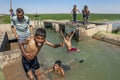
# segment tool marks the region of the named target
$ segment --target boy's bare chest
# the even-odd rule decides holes
[[[35,41],[30,41],[26,46],[26,52],[37,52],[38,50],[38,48],[36,44],[35,45]]]

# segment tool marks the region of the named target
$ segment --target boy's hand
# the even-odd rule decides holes
[[[60,46],[63,47],[64,45],[64,43],[60,43]]]
[[[32,34],[29,36],[34,37],[34,35]]]
[[[33,59],[33,55],[31,54],[25,53],[24,56],[25,56],[27,60],[32,60]]]
[[[44,75],[40,75],[40,78],[45,78],[45,76]]]
[[[18,41],[19,36],[16,34],[15,36]]]

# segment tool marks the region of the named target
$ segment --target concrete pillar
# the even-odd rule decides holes
[[[97,26],[99,29],[99,31],[106,32],[107,30],[107,25],[106,24],[104,25],[97,25]]]
[[[111,33],[112,31],[112,24],[108,24],[107,27],[107,31],[105,32]]]
[[[56,23],[51,23],[52,25],[51,29],[54,30],[56,25],[54,24]]]
[[[55,28],[55,31],[58,32],[60,31],[59,24],[54,23],[56,24],[54,24]]]
[[[81,27],[80,28],[76,28],[74,36],[75,40],[80,41],[84,38],[85,35],[86,37],[85,30],[85,29]]]
[[[44,23],[45,22],[41,21],[41,28],[45,28]]]

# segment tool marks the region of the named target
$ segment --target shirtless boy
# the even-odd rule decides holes
[[[77,5],[74,5],[72,10],[71,13],[73,16],[73,23],[76,23],[77,12],[79,12],[79,13],[81,12],[77,9]]]
[[[69,38],[69,35],[64,36],[61,30],[61,32],[60,32],[62,36],[64,39],[64,41],[67,47],[68,52],[73,51],[81,51],[76,48],[73,48],[71,42],[71,40],[75,32],[75,29],[72,34],[71,34]]]
[[[46,77],[44,76],[51,72],[55,75],[53,77],[52,75],[52,80],[59,80],[63,79],[65,75],[64,70],[62,67],[62,64],[60,60],[56,60],[58,61],[55,61],[54,66],[49,69],[42,74],[42,77]],[[50,78],[50,80],[51,80],[51,79]]]
[[[30,37],[28,38],[20,44],[22,53],[22,61],[23,67],[26,73],[29,80],[34,80],[34,76],[33,75],[32,70],[34,70],[36,77],[37,75],[37,80],[41,80],[40,77],[41,74],[39,70],[40,66],[37,58],[37,55],[41,49],[44,44],[48,45],[55,48],[62,47],[63,46],[62,42],[61,44],[53,44],[47,41],[46,38],[47,33],[46,32],[44,29],[38,28],[35,33],[35,36],[34,37]]]

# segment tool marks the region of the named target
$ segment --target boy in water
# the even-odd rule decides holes
[[[43,73],[42,77],[45,77],[43,76],[49,73],[52,72],[57,76],[52,76],[52,80],[61,80],[61,78],[64,78],[65,74],[63,68],[62,69],[62,64],[60,60],[57,60],[54,64],[54,66]]]
[[[71,12],[71,13],[73,16],[73,23],[76,23],[77,11],[80,13],[80,11],[78,10],[76,5],[72,6],[74,7]]]
[[[68,52],[73,51],[81,51],[76,48],[73,48],[71,42],[71,40],[75,32],[75,29],[72,34],[71,34],[69,38],[69,35],[64,36],[61,30],[60,32],[61,34],[64,39],[64,41],[67,47]]]
[[[33,69],[35,72],[36,77],[37,75],[37,80],[41,80],[40,77],[41,74],[39,70],[40,66],[37,58],[37,55],[41,49],[44,44],[46,44],[50,46],[55,48],[62,47],[63,46],[62,42],[61,44],[53,44],[47,41],[46,38],[46,34],[47,34],[45,30],[40,28],[38,28],[35,33],[35,36],[34,37],[30,37],[28,38],[20,44],[22,53],[22,61],[23,67],[29,79],[30,80],[34,80],[34,77],[32,71]]]

